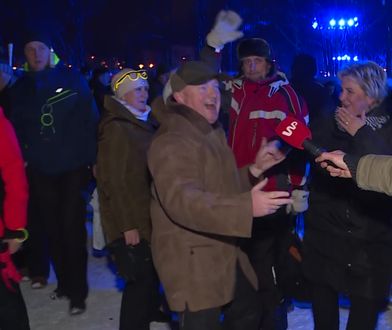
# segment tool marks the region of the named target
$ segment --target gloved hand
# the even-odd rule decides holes
[[[242,22],[242,19],[236,12],[232,11],[221,10],[218,14],[216,18],[214,27],[208,34],[206,38],[208,45],[212,47],[217,51],[221,51],[226,43],[234,41],[243,36],[243,31],[237,31]]]
[[[0,62],[0,91],[6,86],[8,85],[13,75],[13,73],[12,69],[8,64]]]
[[[10,254],[8,250],[7,250],[3,252],[0,252],[0,271],[1,279],[7,288],[12,291],[15,291],[12,282],[19,283],[22,277],[17,270],[12,261]]]
[[[293,203],[292,204],[288,204],[286,209],[287,213],[297,214],[300,213],[305,212],[308,208],[308,202],[309,192],[304,190],[294,189],[291,194],[291,198],[293,199]]]

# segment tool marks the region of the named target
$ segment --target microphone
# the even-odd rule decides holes
[[[317,146],[311,141],[312,137],[311,131],[309,129],[304,123],[292,117],[287,117],[281,121],[275,129],[275,131],[281,139],[291,146],[297,149],[304,150],[308,152],[314,157],[316,158],[321,155],[321,153],[325,151],[324,149]]]

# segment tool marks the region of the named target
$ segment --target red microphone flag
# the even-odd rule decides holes
[[[311,140],[312,137],[311,132],[307,126],[303,123],[296,119],[292,117],[287,117],[283,120],[282,120],[276,128],[275,131],[281,139],[293,147],[297,149],[303,150],[304,148],[303,144],[305,140]]]

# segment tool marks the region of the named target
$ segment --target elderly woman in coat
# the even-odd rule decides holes
[[[310,190],[310,205],[306,218],[306,227],[304,241],[304,258],[303,263],[305,274],[313,284],[313,309],[315,329],[339,330],[339,316],[338,293],[345,293],[350,299],[351,305],[347,328],[351,330],[370,330],[376,327],[378,315],[389,295],[389,290],[392,277],[392,202],[390,197],[379,193],[360,190],[352,180],[346,181],[330,177],[327,171],[315,164]],[[359,156],[371,153],[376,154],[392,154],[392,137],[391,106],[387,100],[386,74],[380,66],[372,62],[351,65],[339,73],[342,86],[342,91],[340,96],[341,106],[337,108],[334,118],[324,121],[320,127],[313,127],[322,133],[316,142],[329,150],[340,149],[347,153]]]
[[[113,256],[120,275],[125,279],[126,283],[123,293],[120,316],[120,329],[149,329],[149,324],[156,319],[159,314],[158,280],[153,266],[150,247],[151,229],[150,208],[150,186],[151,180],[147,165],[147,153],[152,137],[158,126],[157,122],[151,114],[151,109],[147,104],[149,86],[147,79],[147,72],[143,70],[135,70],[126,68],[113,76],[111,84],[114,96],[105,96],[103,116],[99,126],[99,135],[97,165],[97,183],[103,228],[108,243],[108,247]]]

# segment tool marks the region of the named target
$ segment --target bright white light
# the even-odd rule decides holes
[[[356,22],[358,21],[358,17],[354,17],[353,19],[355,23]]]
[[[332,59],[334,61],[349,61],[353,60],[354,61],[358,61],[358,57],[357,55],[355,56],[347,55],[349,54],[343,54],[345,55],[333,56]]]
[[[342,18],[341,18],[338,23],[340,27],[343,27],[345,24],[345,20]]]
[[[331,19],[329,22],[330,26],[333,27],[336,25],[336,20],[335,19]]]
[[[354,21],[351,17],[347,22],[348,26],[350,26],[350,27],[354,25]]]
[[[312,25],[313,29],[317,29],[318,25],[318,22],[316,21],[314,21]]]

